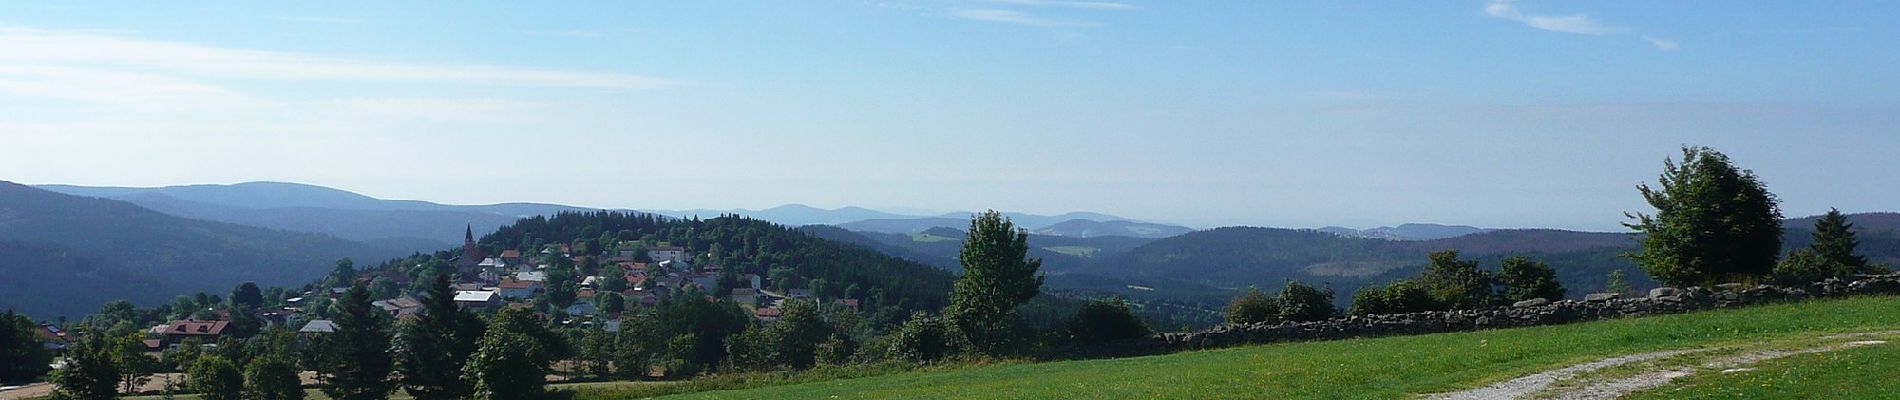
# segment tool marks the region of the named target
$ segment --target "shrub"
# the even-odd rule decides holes
[[[1071,341],[1086,344],[1094,344],[1119,340],[1147,337],[1152,331],[1131,312],[1126,302],[1121,299],[1115,299],[1111,301],[1096,300],[1085,304],[1067,323],[1065,328]]]
[[[1323,289],[1308,285],[1298,281],[1288,281],[1285,288],[1279,293],[1278,298],[1281,319],[1292,321],[1316,321],[1330,318],[1338,313],[1332,303],[1334,292],[1330,289]]]
[[[1229,303],[1226,310],[1225,321],[1232,324],[1237,324],[1278,321],[1280,317],[1280,308],[1275,299],[1267,296],[1256,288],[1250,286],[1243,292]]]
[[[912,315],[894,334],[890,352],[892,356],[912,361],[927,363],[939,360],[953,351],[951,335],[946,324],[942,319],[920,311]]]
[[[1352,315],[1389,314],[1418,312],[1436,310],[1440,308],[1427,290],[1423,286],[1408,280],[1399,280],[1385,286],[1370,286],[1355,292],[1348,313]]]

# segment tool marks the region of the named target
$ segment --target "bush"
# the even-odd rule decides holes
[[[1279,321],[1280,316],[1280,308],[1275,299],[1267,296],[1256,288],[1250,286],[1241,294],[1233,299],[1226,308],[1225,322],[1232,324],[1238,324]]]
[[[946,324],[942,319],[920,311],[913,314],[894,334],[890,352],[893,357],[924,363],[930,363],[941,359],[952,352],[953,347],[950,333]]]
[[[1501,294],[1503,302],[1514,302],[1538,298],[1550,300],[1561,300],[1565,295],[1566,291],[1556,277],[1554,269],[1542,262],[1522,257],[1512,257],[1504,260],[1497,277],[1498,283],[1504,287]]]
[[[1330,289],[1322,289],[1296,281],[1289,281],[1278,297],[1281,319],[1292,321],[1315,321],[1329,319],[1338,313],[1332,303],[1334,292]]]
[[[1493,278],[1488,272],[1480,269],[1477,260],[1460,260],[1458,251],[1448,250],[1429,254],[1430,262],[1418,278],[1439,306],[1451,309],[1475,309],[1491,305],[1493,301]]]
[[[1141,338],[1148,336],[1152,331],[1131,312],[1126,302],[1120,299],[1109,301],[1098,300],[1087,303],[1064,326],[1071,341],[1084,344],[1095,344],[1119,340]]]
[[[208,400],[237,400],[241,398],[244,378],[238,367],[230,361],[220,356],[211,355],[201,357],[195,362],[188,372],[189,380],[185,386],[191,390],[200,393],[202,398]]]
[[[1422,285],[1406,280],[1399,280],[1385,286],[1371,286],[1361,289],[1354,294],[1348,313],[1352,315],[1387,314],[1409,313],[1436,310],[1441,308]]]

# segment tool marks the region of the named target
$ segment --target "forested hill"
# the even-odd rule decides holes
[[[751,273],[768,278],[768,288],[808,288],[825,298],[860,298],[868,305],[899,311],[942,308],[955,278],[949,272],[859,246],[821,239],[807,233],[768,222],[730,215],[707,220],[670,218],[614,212],[569,212],[550,217],[531,217],[501,228],[481,239],[482,246],[491,251],[534,247],[541,243],[570,243],[585,246],[589,253],[631,242],[643,246],[671,245],[684,247],[695,255],[696,264],[713,263],[734,274]]]
[[[323,235],[296,233],[170,216],[121,201],[66,195],[8,182],[0,182],[0,242],[8,242],[0,250],[0,309],[14,308],[40,318],[82,315],[115,298],[150,303],[193,291],[224,291],[240,282],[253,281],[267,285],[294,285],[322,275],[336,259],[348,257],[371,260],[398,256],[397,252]]]

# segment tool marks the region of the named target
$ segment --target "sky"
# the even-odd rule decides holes
[[[1006,0],[877,1],[329,2],[85,2],[0,0],[0,181],[137,186],[277,180],[324,185],[380,197],[467,204],[526,201],[638,209],[764,208],[786,203],[932,210],[1091,211],[1188,225],[1371,226],[1416,222],[1615,231],[1627,211],[1648,211],[1636,193],[1682,145],[1711,145],[1762,177],[1790,217],[1827,211],[1900,211],[1900,73],[1900,1],[1625,1],[1213,2]]]

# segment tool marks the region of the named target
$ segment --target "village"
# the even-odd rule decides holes
[[[618,333],[623,320],[669,296],[695,294],[737,305],[759,322],[769,324],[780,318],[782,302],[794,299],[815,301],[821,309],[858,311],[858,298],[817,299],[809,288],[768,289],[766,277],[750,273],[733,274],[733,281],[721,286],[722,267],[711,263],[694,263],[692,249],[664,244],[650,247],[632,241],[594,254],[576,254],[570,244],[548,244],[535,249],[508,249],[492,255],[483,250],[469,230],[459,254],[453,258],[455,301],[462,310],[478,314],[491,314],[505,308],[530,309],[564,327],[586,329],[599,328],[609,333]],[[229,309],[208,309],[183,319],[172,320],[149,328],[144,343],[147,354],[158,357],[189,342],[210,347],[232,334],[233,318]],[[255,316],[265,327],[280,326],[294,328],[299,335],[322,335],[335,332],[338,326],[319,310],[346,293],[350,286],[312,289],[282,300],[282,307],[260,309]],[[397,321],[417,319],[425,310],[412,277],[396,269],[364,272],[355,276],[352,283],[368,285],[380,279],[395,282],[403,294],[376,300],[372,303]],[[42,324],[41,336],[49,349],[62,349],[69,338],[56,324]],[[563,282],[550,282],[550,276],[572,276],[576,282],[571,301],[548,294]],[[596,271],[584,271],[584,265],[605,265]]]

